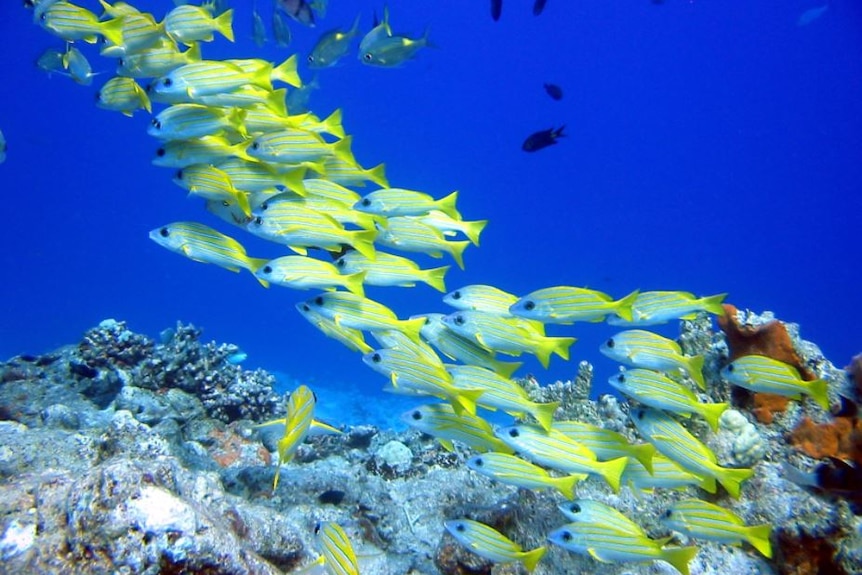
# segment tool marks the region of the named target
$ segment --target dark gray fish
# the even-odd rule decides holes
[[[529,136],[524,142],[522,146],[522,149],[527,152],[534,152],[557,143],[557,138],[564,136],[563,131],[566,125],[564,125],[555,130],[553,128],[536,132]]]
[[[272,20],[273,33],[275,37],[276,42],[279,47],[287,47],[292,42],[292,36],[289,28],[280,10],[277,9],[273,11]]]
[[[502,10],[502,0],[491,0],[491,13],[493,21],[498,21],[500,18]]]
[[[533,7],[533,14],[536,16],[540,15],[544,9],[547,0],[535,0]]]
[[[277,6],[289,16],[302,24],[311,27],[315,27],[314,15],[311,6],[304,0],[277,0]]]
[[[545,83],[544,88],[548,95],[553,99],[558,101],[563,98],[563,93],[562,89],[558,86],[554,84],[549,83]]]

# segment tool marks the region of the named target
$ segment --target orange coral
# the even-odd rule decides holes
[[[790,434],[789,442],[798,449],[811,457],[818,459],[833,457],[862,464],[862,420],[850,417],[835,417],[830,423],[816,424],[806,416]]]
[[[783,323],[778,320],[774,320],[758,326],[741,325],[737,318],[737,308],[729,304],[722,304],[726,314],[717,318],[718,325],[725,334],[730,353],[730,361],[746,355],[763,355],[790,365],[797,369],[804,380],[809,381],[816,379],[815,375],[806,367],[802,359],[795,350],[790,337]]]
[[[784,412],[789,404],[790,400],[788,397],[769,393],[753,393],[753,407],[751,411],[758,421],[765,424],[769,424],[773,422],[775,414]]]

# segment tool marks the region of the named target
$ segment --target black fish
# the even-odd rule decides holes
[[[541,14],[545,6],[546,2],[546,0],[535,0],[533,7],[533,13],[536,17],[537,16]]]
[[[557,143],[557,138],[564,136],[563,132],[565,124],[556,130],[552,128],[547,130],[543,130],[530,135],[523,143],[522,148],[524,151],[531,152],[537,151],[544,148]]]
[[[502,9],[502,0],[491,0],[491,14],[494,21],[498,21],[501,15]]]
[[[561,88],[555,84],[545,83],[544,88],[548,95],[553,99],[558,101],[563,98],[563,93]]]
[[[314,16],[310,5],[304,0],[277,0],[277,6],[290,17],[304,25],[311,27],[315,26]]]

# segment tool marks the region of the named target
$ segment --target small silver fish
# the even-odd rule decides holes
[[[284,19],[282,12],[276,9],[277,10],[273,10],[272,19],[272,23],[273,33],[275,37],[276,44],[280,47],[286,47],[290,45],[292,41],[292,37],[290,29]]]
[[[258,47],[262,47],[267,41],[267,36],[265,27],[262,19],[256,7],[256,2],[253,6],[252,15],[253,24],[252,35],[253,40]]]

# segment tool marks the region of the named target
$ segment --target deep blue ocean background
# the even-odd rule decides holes
[[[862,4],[852,0],[834,0],[820,17],[800,27],[798,18],[823,0],[608,2],[549,1],[543,15],[534,18],[529,0],[505,0],[502,20],[492,22],[487,0],[388,1],[394,31],[419,36],[428,25],[435,46],[397,70],[364,67],[352,54],[339,67],[323,70],[309,106],[322,117],[341,106],[357,159],[369,167],[385,161],[390,184],[440,196],[459,189],[459,208],[466,219],[489,219],[479,247],[466,250],[466,272],[453,268],[446,279],[449,289],[484,282],[518,294],[557,284],[588,286],[620,297],[636,289],[688,290],[700,295],[728,292],[728,302],[794,322],[839,367],[862,349],[862,239]],[[128,117],[94,107],[94,93],[112,74],[113,64],[89,45],[82,48],[99,74],[88,88],[38,70],[33,63],[43,50],[64,43],[32,23],[32,13],[10,0],[0,10],[0,67],[3,71],[0,124],[10,149],[0,172],[6,218],[1,227],[0,357],[47,351],[78,340],[86,329],[109,317],[127,321],[130,328],[154,337],[180,320],[205,328],[204,338],[236,343],[250,355],[245,365],[279,371],[288,387],[298,380],[318,389],[322,409],[337,419],[341,398],[394,413],[398,409],[378,400],[385,379],[364,366],[359,356],[320,334],[294,311],[294,304],[314,293],[262,287],[250,276],[200,264],[168,252],[147,239],[148,230],[173,221],[195,219],[241,239],[252,257],[282,256],[282,249],[222,224],[171,182],[172,170],[150,165],[158,142],[146,135],[147,112]],[[220,40],[203,46],[207,58],[258,57],[280,61],[297,50],[304,59],[322,31],[350,25],[358,12],[365,32],[381,2],[331,0],[326,16],[314,30],[291,23],[294,40],[289,48],[255,46],[251,39],[251,2],[234,1],[236,43]],[[599,354],[598,345],[618,329],[602,324],[549,327],[549,333],[578,336],[570,363],[554,358],[549,371],[529,360],[519,374],[534,373],[543,383],[572,378],[581,359],[594,363],[597,395],[617,366]],[[369,288],[367,295],[392,307],[400,315],[447,310],[438,293],[423,285],[415,288]],[[521,151],[521,143],[531,132],[566,124],[566,137],[556,146],[531,154]],[[166,1],[136,4],[160,17],[174,5]],[[545,82],[558,83],[566,95],[553,102],[542,89]],[[269,1],[257,3],[269,27]],[[424,268],[440,261],[417,256]],[[674,336],[677,325],[659,331]]]

